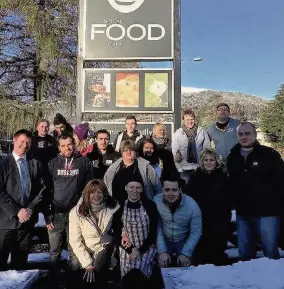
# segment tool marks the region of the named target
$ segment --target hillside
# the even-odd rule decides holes
[[[256,96],[238,92],[230,92],[210,90],[198,89],[194,88],[192,89],[185,87],[182,90],[182,95],[181,100],[182,104],[182,108],[189,108],[193,109],[196,113],[200,123],[204,126],[208,126],[215,118],[216,105],[221,102],[226,102],[230,106],[231,110],[231,115],[238,118],[251,121],[257,124],[259,120],[259,115],[264,106],[268,103],[268,101],[258,96]]]

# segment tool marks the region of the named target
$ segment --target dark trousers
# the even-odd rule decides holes
[[[59,213],[55,213],[54,215],[53,222],[54,228],[53,230],[48,232],[49,237],[50,251],[50,267],[53,274],[58,273],[60,270],[61,254],[63,249],[65,248],[69,248],[68,244],[68,240],[69,214]]]
[[[112,244],[107,244],[104,249],[96,255],[94,262],[95,284],[97,285],[96,289],[97,288],[103,289],[105,287],[108,276],[107,276],[111,262],[111,258],[114,247]],[[69,272],[70,276],[68,279],[69,281],[68,288],[94,288],[94,284],[89,284],[82,280],[85,273],[85,269],[81,267],[81,266],[76,256],[72,253],[70,254],[69,267],[70,271]]]
[[[208,224],[204,226],[201,238],[194,252],[193,257],[193,261],[194,265],[207,264],[213,264],[218,266],[225,265],[227,261],[226,258],[225,251],[227,247],[228,235],[228,224],[219,222]]]
[[[11,253],[11,264],[10,269],[17,270],[22,270],[26,269],[27,265],[28,256],[29,250],[31,228],[29,227],[23,226],[17,229],[0,230],[0,272],[8,269],[7,261],[10,253]]]

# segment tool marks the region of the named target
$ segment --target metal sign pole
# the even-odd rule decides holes
[[[83,89],[82,80],[83,66],[84,62],[82,53],[83,53],[82,47],[83,39],[82,40],[83,34],[82,20],[83,18],[85,6],[84,8],[84,0],[80,0],[79,9],[78,39],[77,66],[77,78],[76,107],[76,123],[81,123],[82,121],[82,87]]]
[[[181,124],[181,28],[181,1],[179,0],[175,0],[174,3],[174,128],[175,130],[179,128],[180,128]]]

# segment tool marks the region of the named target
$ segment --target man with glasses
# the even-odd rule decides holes
[[[238,250],[241,260],[245,261],[256,258],[256,240],[259,240],[263,249],[264,256],[268,258],[275,259],[279,258],[278,242],[280,230],[280,215],[283,209],[283,187],[284,165],[283,161],[279,153],[272,148],[260,145],[256,139],[257,135],[256,128],[252,123],[247,122],[243,122],[237,127],[238,144],[234,146],[229,155],[227,164],[234,196],[234,204],[236,209],[237,217]]]
[[[230,151],[238,142],[236,130],[241,121],[230,117],[230,107],[225,103],[218,103],[216,110],[217,122],[212,124],[208,129],[208,133],[215,148],[218,155],[222,161],[226,163],[228,155],[229,155]]]

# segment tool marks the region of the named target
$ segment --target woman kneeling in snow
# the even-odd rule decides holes
[[[114,246],[113,245],[113,239],[111,232],[113,214],[117,211],[119,207],[114,199],[110,196],[104,183],[100,180],[93,180],[88,183],[83,191],[82,196],[77,205],[77,206],[72,209],[69,216],[69,243],[72,249],[70,261],[71,270],[75,271],[72,277],[73,281],[80,282],[83,278],[87,284],[95,282],[98,284],[98,288],[104,288]]]

